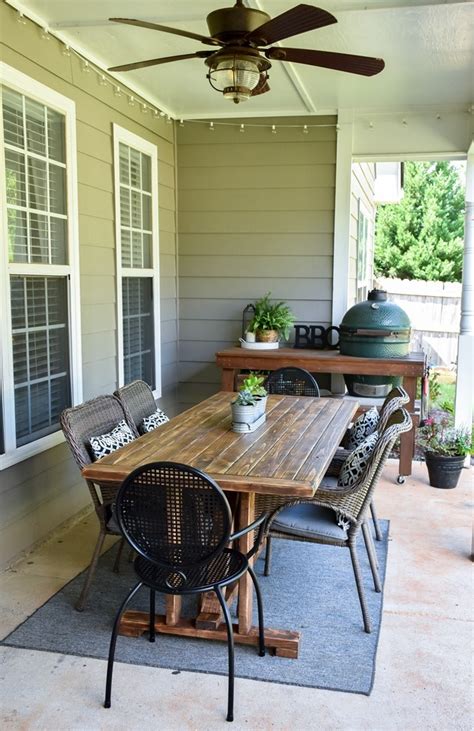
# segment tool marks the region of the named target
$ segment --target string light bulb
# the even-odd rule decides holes
[[[167,118],[166,123],[168,124],[172,124],[172,120],[173,121],[170,115],[167,115]]]
[[[90,73],[91,69],[90,68],[89,62],[87,60],[83,62],[82,67],[82,71],[85,73]]]
[[[107,82],[108,83],[105,75],[103,74],[102,73],[99,77],[99,84],[102,86],[107,86]]]
[[[309,132],[308,126],[305,124],[303,127],[303,131],[302,129],[303,134],[308,134]]]
[[[66,57],[70,57],[71,55],[71,50],[69,45],[64,45],[63,49],[62,50],[62,54]]]
[[[128,100],[129,107],[130,106],[135,106],[135,100],[133,96],[130,96]]]
[[[49,31],[47,28],[43,28],[41,32],[41,36],[42,40],[44,40],[49,41],[51,38]]]
[[[277,132],[276,126],[273,124],[271,128],[271,130],[272,134],[276,134]]]
[[[184,120],[182,119],[180,119],[179,124],[180,127],[184,127],[185,126],[184,124]]]
[[[118,97],[121,97],[122,95],[122,91],[120,87],[121,86],[116,85],[114,88],[114,95]]]
[[[19,24],[26,25],[26,20],[22,12],[18,11],[17,12],[17,21]]]
[[[245,131],[245,126],[242,122],[242,124],[240,124],[240,128],[239,129],[240,133],[244,133]]]
[[[215,123],[211,122],[209,124],[209,130],[210,132],[214,132],[215,128],[214,129],[214,124]]]

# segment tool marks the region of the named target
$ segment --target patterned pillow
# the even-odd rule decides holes
[[[379,436],[378,432],[376,431],[367,437],[359,446],[355,448],[347,458],[344,463],[339,474],[338,483],[338,487],[343,488],[350,488],[361,478],[367,466],[377,443]]]
[[[359,416],[353,424],[345,440],[344,446],[346,449],[353,450],[363,442],[365,438],[374,432],[378,426],[379,418],[379,413],[376,407],[374,406]]]
[[[144,418],[140,426],[140,431],[142,434],[150,432],[154,430],[158,427],[165,423],[169,422],[169,418],[162,410],[158,409],[156,411],[147,417]]]
[[[89,438],[92,453],[95,459],[99,459],[112,453],[118,449],[133,441],[135,438],[131,430],[123,419],[111,432]]]

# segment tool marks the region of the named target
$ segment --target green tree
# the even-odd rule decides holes
[[[375,255],[375,272],[381,276],[436,281],[461,281],[462,273],[464,222],[464,193],[457,169],[449,162],[426,163],[422,162],[407,162],[405,166],[404,187],[404,196],[400,203],[381,205],[377,208]]]

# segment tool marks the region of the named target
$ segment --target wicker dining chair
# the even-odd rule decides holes
[[[295,367],[284,367],[271,372],[266,380],[265,387],[269,394],[316,397],[320,396],[319,386],[313,376],[307,371],[303,369]]]
[[[90,446],[90,437],[109,432],[122,420],[130,421],[119,400],[112,395],[102,395],[77,406],[68,408],[63,411],[60,418],[61,426],[66,440],[77,464],[81,470],[87,465],[94,461]],[[120,531],[112,513],[112,506],[115,501],[117,491],[116,487],[104,485],[97,485],[90,480],[86,480],[99,522],[99,534],[83,588],[75,606],[78,611],[83,611],[97,565],[98,560],[106,535],[120,535]],[[123,540],[119,549],[113,571],[118,571],[120,556],[123,545]],[[138,432],[134,425],[129,423],[130,428],[134,436],[138,436]]]
[[[405,389],[401,386],[395,386],[389,393],[384,400],[379,413],[379,420],[377,424],[374,428],[381,432],[383,431],[391,415],[400,408],[409,403],[410,398]],[[344,462],[352,451],[343,445],[347,444],[351,429],[349,429],[346,434],[342,443],[342,446],[338,448],[328,470],[328,474],[338,476]],[[376,540],[382,540],[382,535],[379,524],[375,504],[373,500],[370,505],[370,510],[372,518]]]
[[[110,641],[104,707],[111,707],[112,676],[117,635],[121,617],[130,601],[143,585],[149,590],[149,641],[155,642],[155,592],[174,595],[201,594],[214,590],[220,603],[227,630],[228,652],[228,697],[227,720],[233,721],[234,687],[234,646],[232,620],[222,589],[240,579],[248,571],[256,591],[259,625],[259,656],[265,655],[262,599],[257,579],[249,560],[258,549],[263,531],[265,515],[237,533],[231,534],[232,514],[225,494],[214,480],[199,470],[182,464],[170,462],[156,462],[138,468],[127,477],[120,488],[116,502],[117,517],[124,537],[137,554],[134,566],[138,581],[130,591],[117,612]],[[251,531],[257,531],[253,547],[246,555],[228,547],[229,543]]]
[[[366,546],[375,590],[381,591],[375,554],[366,523],[366,516],[383,468],[397,438],[404,432],[409,431],[412,427],[411,417],[405,409],[401,408],[391,415],[384,431],[379,437],[362,476],[354,485],[343,491],[327,491],[323,483],[313,499],[282,501],[282,497],[270,496],[256,496],[256,511],[268,514],[265,530],[266,537],[308,542],[349,548],[362,613],[365,632],[371,633],[371,623],[364,591],[356,546],[357,536],[362,532]],[[266,569],[265,574],[269,572],[271,553],[267,542]]]
[[[134,425],[135,429],[139,432],[143,419],[151,415],[157,408],[151,387],[144,380],[137,380],[120,388],[114,392],[114,396],[120,401],[128,417],[129,422]]]

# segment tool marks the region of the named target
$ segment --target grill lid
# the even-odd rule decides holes
[[[388,301],[386,291],[374,289],[370,292],[366,301],[358,303],[349,309],[344,316],[340,326],[341,332],[352,333],[360,331],[359,335],[368,335],[370,331],[383,331],[384,334],[410,331],[411,325],[409,318],[405,311],[395,303]]]

